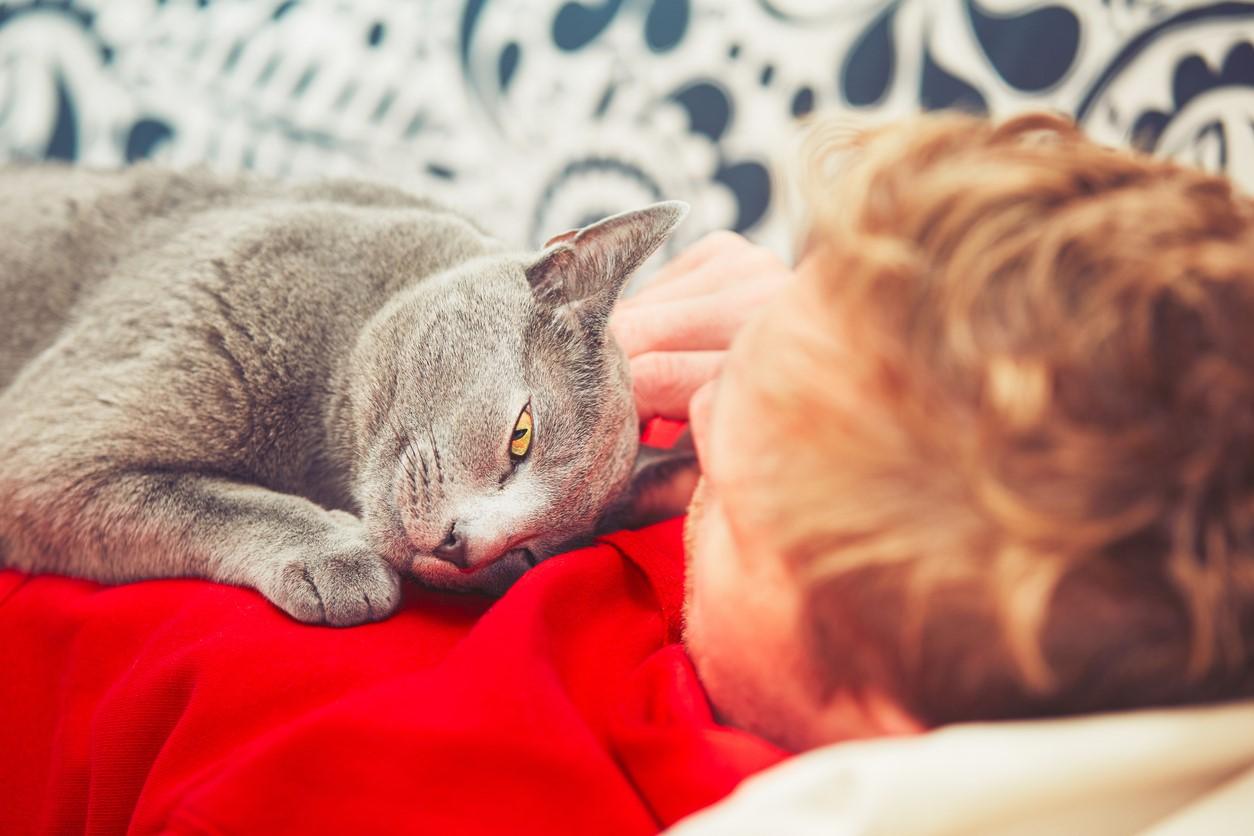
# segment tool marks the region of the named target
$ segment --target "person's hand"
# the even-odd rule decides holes
[[[690,397],[695,391],[718,374],[731,341],[750,316],[784,285],[792,271],[769,250],[752,244],[734,232],[715,232],[702,238],[662,268],[640,292],[619,302],[610,319],[610,329],[630,359],[635,399],[641,423],[657,417],[686,421]]]

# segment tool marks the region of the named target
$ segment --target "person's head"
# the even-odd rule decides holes
[[[852,137],[824,123],[813,134],[807,244],[793,284],[738,337],[721,378],[694,398],[691,420],[705,475],[689,519],[690,584],[686,640],[700,675],[723,718],[798,749],[837,739],[966,721],[1034,717],[1202,702],[1254,694],[1254,205],[1219,177],[1088,142],[1063,119],[1035,114],[998,125],[975,117],[929,116]]]

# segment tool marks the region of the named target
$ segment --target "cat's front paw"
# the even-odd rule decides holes
[[[273,602],[292,616],[305,623],[349,626],[382,619],[394,612],[400,600],[400,580],[395,570],[367,546],[360,544],[289,560],[283,563],[267,594]]]

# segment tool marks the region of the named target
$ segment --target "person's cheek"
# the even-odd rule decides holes
[[[690,566],[696,555],[697,543],[697,529],[700,523],[703,507],[704,486],[705,482],[704,477],[699,477],[687,510],[683,526],[683,533],[684,553]]]
[[[689,404],[689,420],[690,428],[699,463],[703,472],[708,470],[708,432],[710,425],[713,395],[717,379],[704,383],[693,395]]]
[[[718,567],[710,565],[719,561],[718,551],[717,532],[713,530],[708,480],[703,477],[698,483],[684,523],[684,541],[686,558],[685,575],[685,601],[686,631],[693,629],[695,620],[700,622],[702,605],[707,604],[717,593],[717,589],[711,589],[711,572]],[[700,632],[700,624],[695,627]]]
[[[695,607],[696,590],[700,583],[699,574],[702,568],[699,557],[701,547],[699,529],[702,520],[704,479],[700,478],[698,482],[688,509],[683,526],[683,539],[685,560],[684,571],[683,640],[691,653],[694,633],[700,632],[697,623],[700,614]]]
[[[698,606],[707,607],[724,599],[728,582],[728,572],[734,568],[734,559],[718,499],[712,490],[708,479],[703,479],[695,495],[686,524],[687,571],[690,599],[699,599]]]

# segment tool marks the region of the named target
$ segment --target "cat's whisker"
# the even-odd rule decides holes
[[[432,427],[428,424],[427,431],[430,442],[430,448],[432,452],[434,460],[434,465],[439,483],[444,484],[444,478],[443,469],[439,455],[438,448]]]

